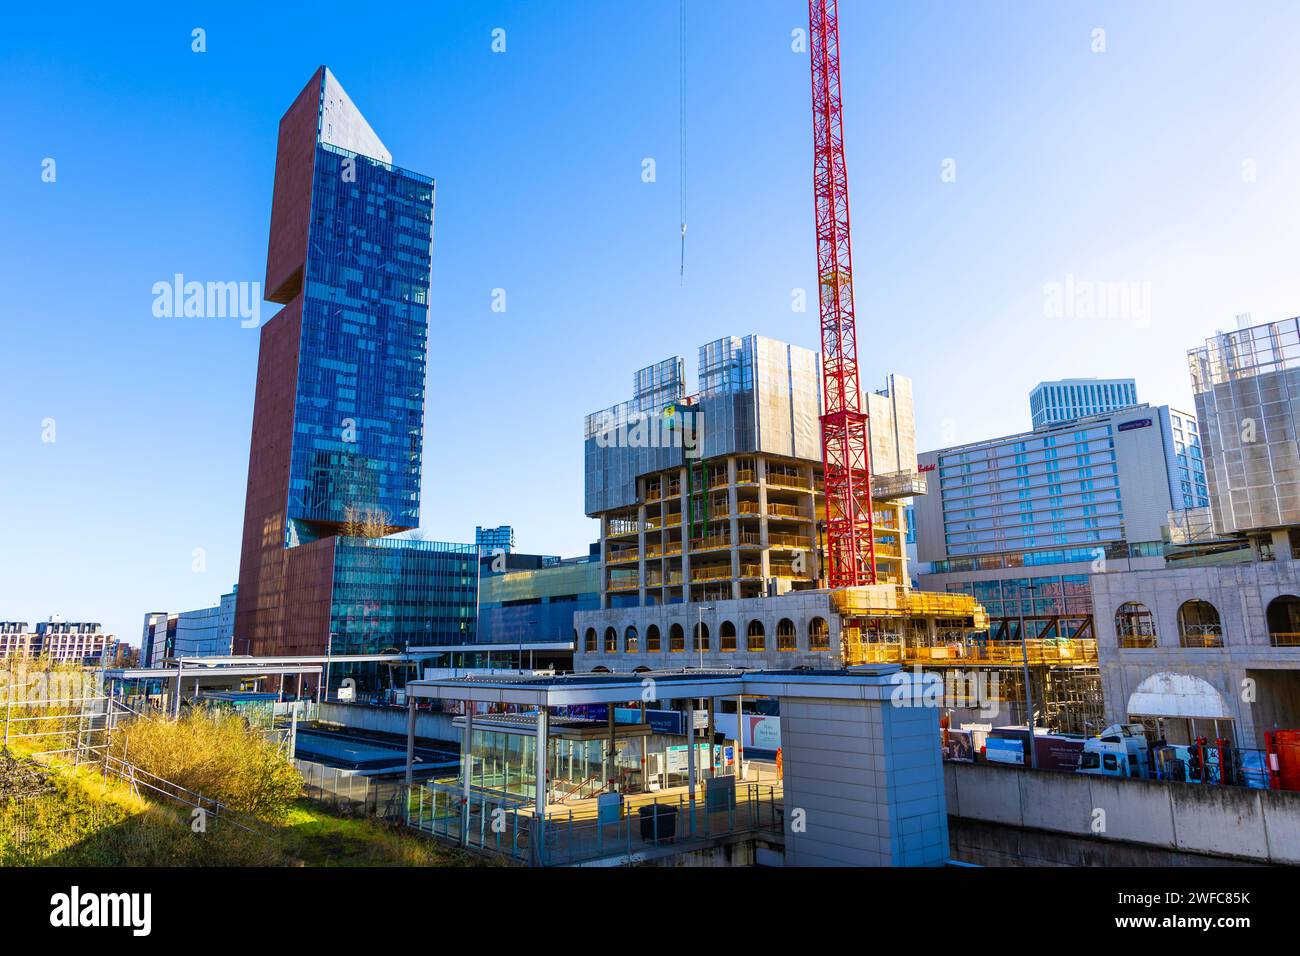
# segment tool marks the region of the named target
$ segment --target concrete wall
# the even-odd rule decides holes
[[[1215,687],[1238,726],[1238,743],[1242,746],[1263,748],[1263,731],[1297,726],[1300,721],[1300,647],[1272,647],[1265,613],[1270,600],[1282,594],[1300,594],[1300,561],[1280,560],[1232,565],[1140,571],[1110,571],[1090,576],[1099,657],[1108,720],[1117,721],[1128,718],[1128,700],[1143,680],[1157,673],[1187,674],[1202,679]],[[1177,612],[1184,602],[1194,599],[1207,601],[1217,609],[1223,629],[1223,648],[1181,647]],[[1142,603],[1150,610],[1156,626],[1157,648],[1119,648],[1114,616],[1120,605],[1130,601]],[[1243,701],[1244,679],[1254,675],[1257,702],[1252,704]],[[1271,675],[1251,674],[1271,670]]]
[[[352,729],[392,734],[405,738],[407,730],[407,712],[405,708],[382,708],[359,704],[337,703],[321,703],[319,707],[319,720],[336,723]],[[417,712],[416,736],[421,739],[454,743],[459,745],[460,733],[453,725],[453,714]]]
[[[1062,773],[1025,771],[989,765],[945,763],[944,771],[947,811],[953,819],[1066,834],[1092,841],[1117,841],[1170,851],[1268,863],[1300,865],[1300,793],[1160,782]]]

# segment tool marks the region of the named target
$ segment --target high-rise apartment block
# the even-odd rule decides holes
[[[408,646],[463,641],[473,634],[478,560],[474,548],[392,536],[419,524],[434,193],[432,178],[393,166],[391,154],[327,68],[318,70],[280,122],[265,288],[268,299],[284,306],[261,330],[235,635],[235,652],[252,654],[371,653]]]

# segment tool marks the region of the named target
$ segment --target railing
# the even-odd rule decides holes
[[[808,479],[800,475],[768,470],[766,480],[767,484],[804,490],[811,490]]]
[[[752,485],[754,482],[754,469],[750,468],[736,468],[736,484]]]
[[[701,538],[694,538],[690,540],[690,547],[692,551],[698,551],[713,550],[727,548],[731,547],[731,540],[730,535],[718,535],[708,536]]]
[[[1157,644],[1157,638],[1154,630],[1138,632],[1132,631],[1126,633],[1122,632],[1118,635],[1118,647],[1123,648],[1137,649],[1146,648],[1155,648]]]
[[[606,564],[614,564],[634,562],[639,561],[639,553],[635,550],[627,550],[619,552],[612,552],[607,555]]]
[[[769,516],[788,517],[809,520],[805,514],[800,510],[798,506],[772,502],[768,503],[768,512]]]
[[[691,573],[691,581],[710,581],[728,579],[732,576],[730,567],[707,567],[705,568],[692,568]]]
[[[1067,640],[1029,639],[1023,649],[1020,641],[957,642],[932,645],[885,641],[857,641],[849,637],[844,643],[845,664],[877,663],[933,664],[938,665],[957,663],[985,663],[1013,665],[1023,663],[1026,656],[1030,665],[1059,664],[1095,664],[1098,660],[1096,641],[1091,639]]]
[[[811,547],[812,543],[810,538],[806,536],[782,533],[769,533],[769,544],[774,547],[785,547],[807,549]]]
[[[733,800],[724,790],[710,794],[702,787],[693,807],[685,794],[648,799],[636,797],[624,798],[617,807],[600,808],[593,801],[557,812],[553,806],[540,827],[531,806],[496,793],[471,791],[467,804],[455,785],[443,783],[421,785],[407,802],[407,826],[442,840],[513,862],[546,866],[561,866],[612,858],[631,864],[646,853],[703,846],[720,837],[784,829],[784,800],[780,788],[755,784],[737,784]],[[535,846],[537,832],[545,834],[539,846]]]
[[[1270,632],[1270,642],[1272,646],[1281,647],[1293,647],[1300,646],[1300,632]]]
[[[1187,625],[1180,629],[1180,643],[1183,648],[1223,648],[1222,628],[1217,625]]]

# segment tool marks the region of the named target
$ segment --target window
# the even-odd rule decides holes
[[[639,651],[639,638],[637,630],[634,626],[629,625],[625,630],[624,637],[624,653],[635,653]]]
[[[709,630],[707,625],[702,622],[697,622],[693,632],[693,647],[696,652],[707,652],[709,649]]]
[[[1178,622],[1181,646],[1209,648],[1224,646],[1221,622],[1216,608],[1208,602],[1200,600],[1189,600],[1180,607],[1178,613]]]
[[[1157,646],[1156,631],[1152,615],[1145,605],[1137,602],[1125,602],[1117,611],[1115,617],[1115,625],[1119,647],[1127,648],[1151,648]]]
[[[1281,595],[1270,602],[1266,611],[1267,622],[1270,635],[1270,641],[1273,646],[1295,647],[1300,646],[1300,598],[1293,595]]]
[[[829,627],[825,619],[816,616],[809,623],[809,651],[826,651],[830,649]]]
[[[594,628],[588,628],[585,633],[584,642],[584,651],[588,653],[594,653],[598,650],[597,643],[597,634]]]
[[[1105,754],[1103,759],[1104,761],[1104,769],[1110,771],[1117,770],[1118,764],[1116,755],[1112,754]]]
[[[797,632],[794,624],[789,618],[783,618],[777,625],[777,649],[784,652],[795,651],[797,647]]]
[[[605,653],[616,653],[618,644],[617,633],[613,627],[607,627],[604,634],[604,649]]]
[[[653,624],[648,627],[647,632],[646,651],[656,653],[661,651],[661,635],[658,626]]]
[[[751,652],[763,652],[765,649],[765,637],[764,626],[760,620],[753,620],[748,624],[747,635],[747,650]]]
[[[735,652],[737,649],[737,635],[735,625],[729,621],[723,621],[720,626],[719,630],[720,642],[719,650],[722,652]]]
[[[680,624],[675,623],[670,627],[669,642],[669,652],[685,652],[685,643],[684,630]]]

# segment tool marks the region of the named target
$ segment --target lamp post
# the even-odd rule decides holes
[[[1022,647],[1022,663],[1025,692],[1026,721],[1029,737],[1030,764],[1032,769],[1037,769],[1036,746],[1034,724],[1033,696],[1027,650],[1027,638],[1025,627],[1024,602],[1018,601],[1019,610],[1020,636]],[[1030,582],[1024,588],[1030,592],[1030,601],[1038,587]]]

